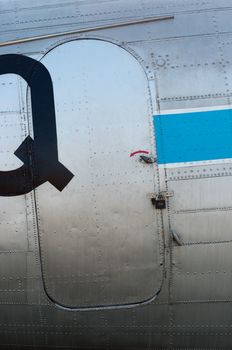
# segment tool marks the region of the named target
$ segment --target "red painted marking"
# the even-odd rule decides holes
[[[132,157],[138,154],[142,154],[140,153],[145,154],[149,154],[149,152],[144,150],[140,150],[136,151],[130,154],[130,157]]]

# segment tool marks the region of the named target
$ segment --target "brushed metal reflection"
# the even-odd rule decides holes
[[[45,287],[49,295],[56,303],[69,307],[85,307],[136,303],[149,299],[157,293],[161,286],[162,272],[160,264],[159,247],[155,212],[146,193],[154,191],[153,173],[154,169],[152,164],[144,164],[139,161],[139,157],[130,157],[131,152],[141,148],[152,152],[149,131],[149,98],[148,83],[145,75],[139,64],[130,54],[118,47],[109,43],[93,40],[83,40],[68,43],[60,46],[49,52],[42,60],[50,72],[53,81],[55,98],[60,161],[66,158],[66,164],[75,176],[66,189],[61,193],[47,184],[36,191],[39,214],[39,227]]]

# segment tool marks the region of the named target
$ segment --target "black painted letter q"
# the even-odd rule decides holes
[[[58,161],[58,155],[56,125],[54,98],[52,81],[49,73],[43,64],[31,58],[22,55],[12,54],[9,54],[0,56],[0,75],[12,73],[21,76],[28,84],[31,90],[31,101],[33,122],[34,140],[29,135],[25,139],[14,153],[24,164],[19,168],[11,171],[0,171],[0,196],[15,196],[25,194],[31,191],[42,184],[48,181],[59,190],[62,191],[71,180],[74,175]]]

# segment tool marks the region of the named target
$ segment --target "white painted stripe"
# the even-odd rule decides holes
[[[186,162],[174,163],[162,164],[158,164],[158,167],[161,168],[174,168],[191,167],[197,166],[208,165],[221,164],[232,163],[232,158],[228,158],[226,159],[220,159],[210,160],[191,162]]]
[[[155,111],[154,116],[162,115],[179,114],[190,113],[199,112],[210,111],[221,110],[225,110],[232,109],[232,105],[221,105],[219,106],[200,107],[193,108],[175,109],[171,109],[159,111]]]

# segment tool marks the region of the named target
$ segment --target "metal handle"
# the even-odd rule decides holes
[[[156,159],[154,157],[150,155],[146,156],[144,155],[140,155],[140,160],[146,163],[147,164],[151,164],[155,163]]]

